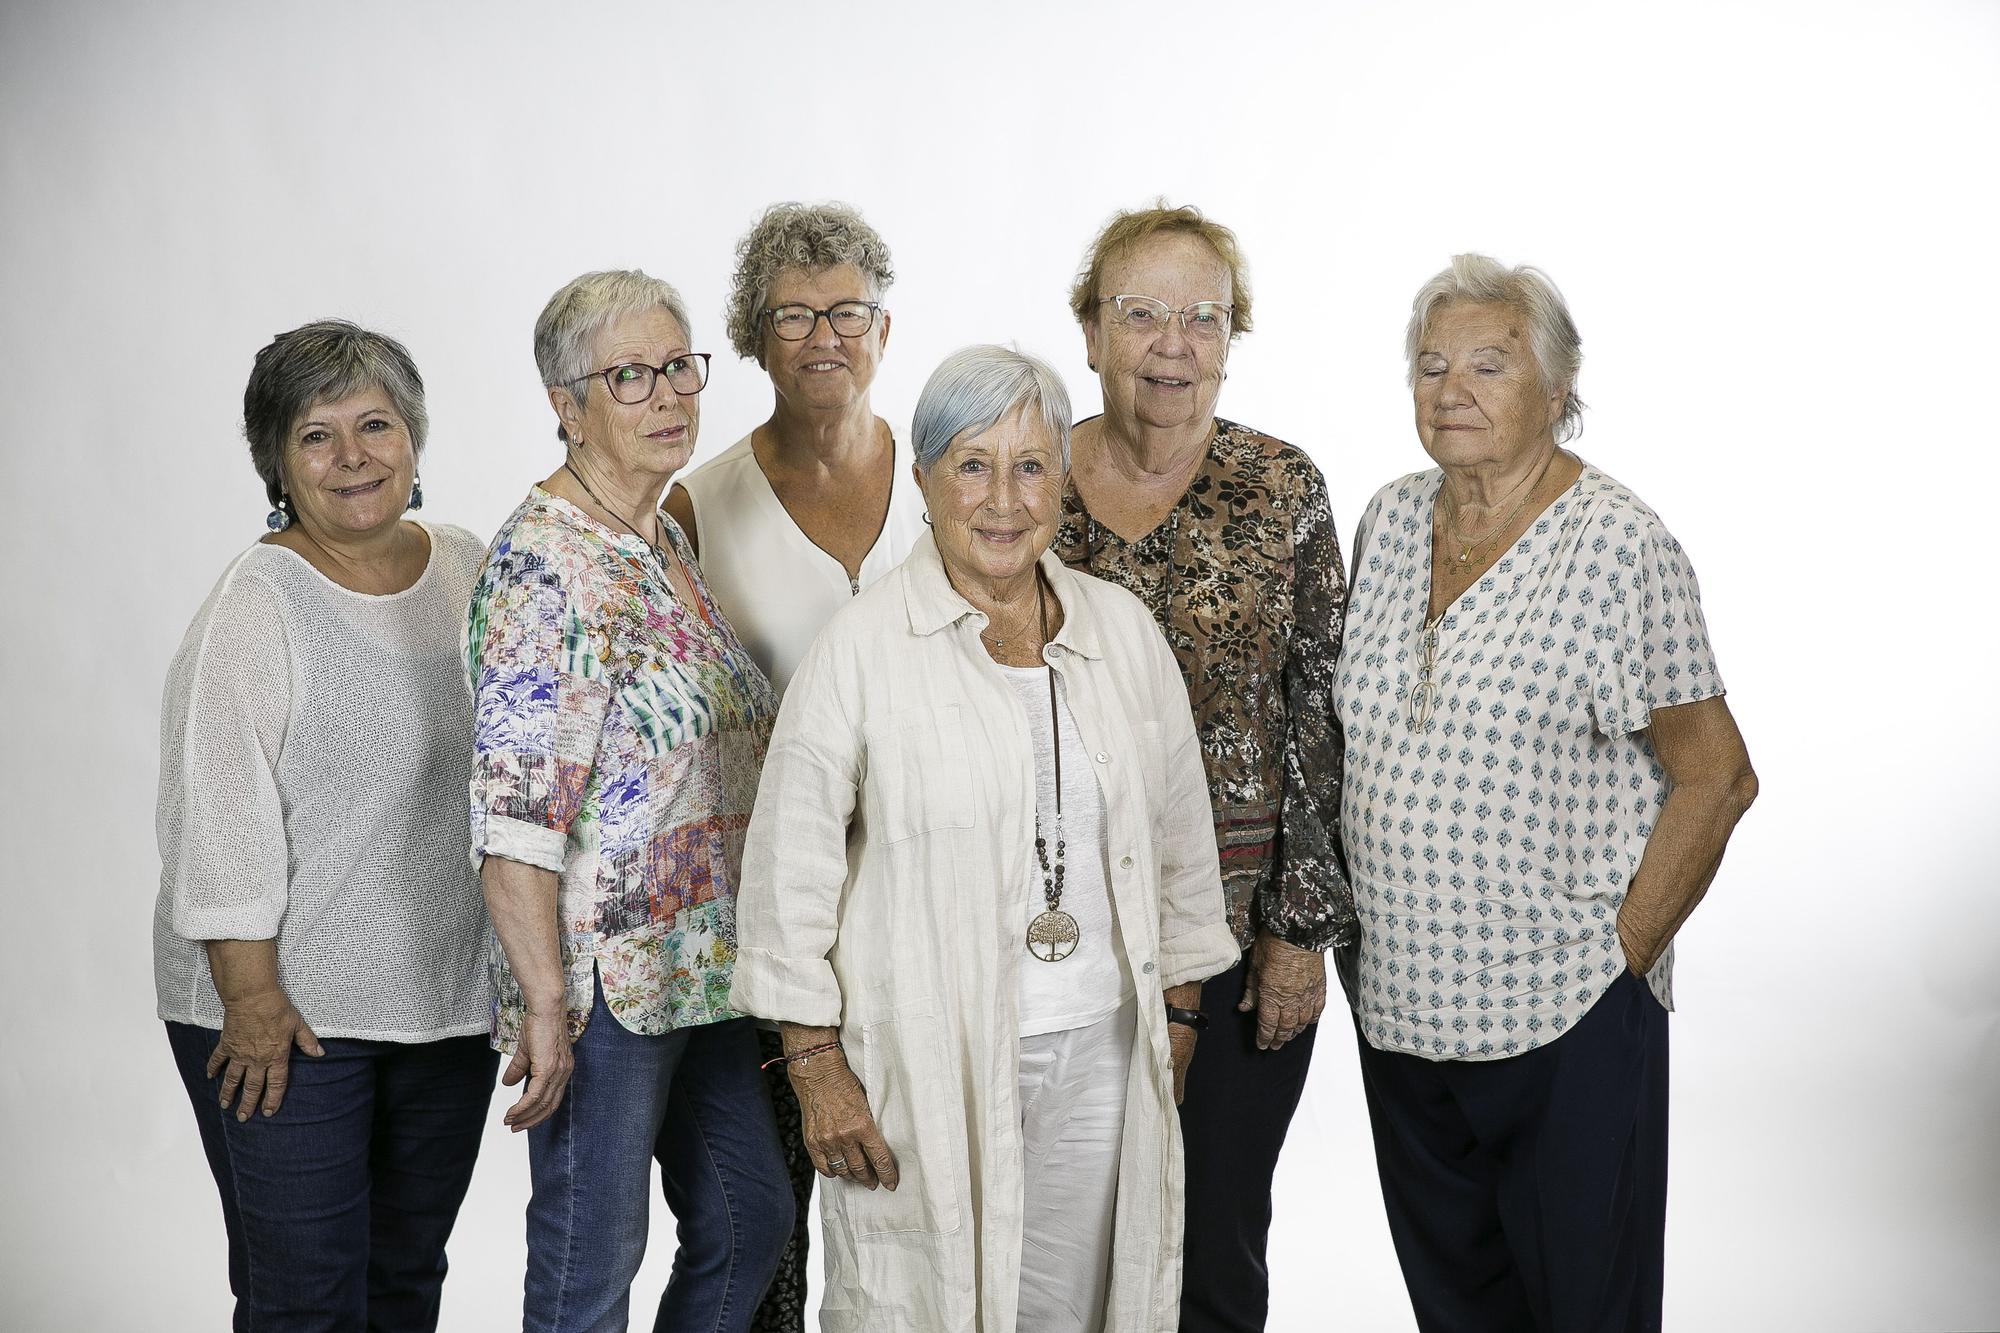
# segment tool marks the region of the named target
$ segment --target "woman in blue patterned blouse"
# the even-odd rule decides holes
[[[1756,777],[1725,701],[1687,557],[1656,515],[1624,486],[1560,448],[1578,429],[1580,340],[1560,293],[1539,271],[1463,254],[1418,292],[1406,340],[1418,435],[1436,467],[1384,486],[1362,518],[1335,703],[1348,754],[1342,829],[1362,932],[1357,1010],[1364,1078],[1389,1222],[1422,1329],[1659,1328],[1666,1175],[1667,1018],[1673,937],[1712,881],[1733,828],[1756,795]]]
[[[708,357],[691,349],[688,317],[675,289],[639,272],[603,272],[583,275],[552,297],[535,326],[535,353],[567,456],[527,497],[497,535],[471,602],[466,653],[477,704],[471,842],[496,932],[494,1043],[513,1057],[501,1081],[527,1084],[505,1122],[531,1135],[526,1330],[622,1330],[645,1245],[653,1160],[680,1229],[674,1272],[659,1307],[657,1329],[745,1329],[792,1229],[793,1203],[752,1029],[726,1005],[736,952],[735,897],[743,843],[777,699],[707,593],[681,531],[657,506],[666,484],[693,453]]]

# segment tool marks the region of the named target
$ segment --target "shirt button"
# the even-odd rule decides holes
[[[1155,963],[1148,961],[1142,966],[1142,971],[1147,974],[1152,974],[1155,970]]]
[[[1132,857],[1128,855],[1121,858],[1120,863],[1120,867],[1126,869],[1130,869],[1134,863]]]
[[[1094,757],[1096,762],[1100,764],[1108,763],[1108,755],[1102,752],[1098,752]]]

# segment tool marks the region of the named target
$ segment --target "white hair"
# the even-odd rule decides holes
[[[950,354],[930,376],[916,404],[912,429],[912,446],[916,463],[927,474],[960,434],[979,434],[1024,405],[1034,404],[1047,431],[1057,445],[1062,467],[1068,469],[1071,410],[1069,397],[1060,376],[1044,361],[1009,346],[973,345]]]
[[[1406,335],[1407,381],[1413,388],[1430,319],[1440,308],[1457,303],[1495,303],[1518,309],[1526,319],[1529,350],[1544,386],[1564,395],[1554,433],[1558,443],[1566,443],[1581,433],[1584,404],[1576,392],[1582,357],[1580,337],[1562,294],[1544,271],[1525,265],[1509,268],[1487,256],[1469,253],[1453,256],[1449,266],[1427,281],[1415,296]]]

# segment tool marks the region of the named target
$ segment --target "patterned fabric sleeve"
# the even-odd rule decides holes
[[[475,869],[491,854],[561,874],[569,832],[581,809],[612,692],[591,625],[559,577],[532,551],[504,548],[496,551],[472,596],[467,633],[468,669],[475,702],[474,761],[471,789],[471,858]]]
[[[1308,458],[1293,457],[1293,627],[1283,672],[1287,715],[1278,874],[1272,877],[1259,905],[1261,925],[1287,944],[1316,951],[1354,942],[1358,931],[1352,890],[1340,860],[1341,734],[1333,710],[1333,689],[1341,641],[1346,580],[1323,477]]]
[[[1697,581],[1682,546],[1648,510],[1625,510],[1608,523],[1611,548],[1605,558],[1616,563],[1616,574],[1609,578],[1614,611],[1597,634],[1603,641],[1595,655],[1597,674],[1590,702],[1597,726],[1604,735],[1615,737],[1647,728],[1652,710],[1700,701],[1724,693],[1701,608]]]

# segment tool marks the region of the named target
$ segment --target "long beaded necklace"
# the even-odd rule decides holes
[[[1054,820],[1055,852],[1052,864],[1038,801],[1036,816],[1035,850],[1042,875],[1045,909],[1029,923],[1025,942],[1031,955],[1044,962],[1059,962],[1071,955],[1080,941],[1080,929],[1073,915],[1060,910],[1066,872],[1066,845],[1062,817],[1061,737],[1054,667],[1043,667],[1048,671],[1052,749],[1054,753],[1055,816]],[[1047,644],[1049,637],[1045,590],[1038,573],[1037,596],[1043,643]]]

